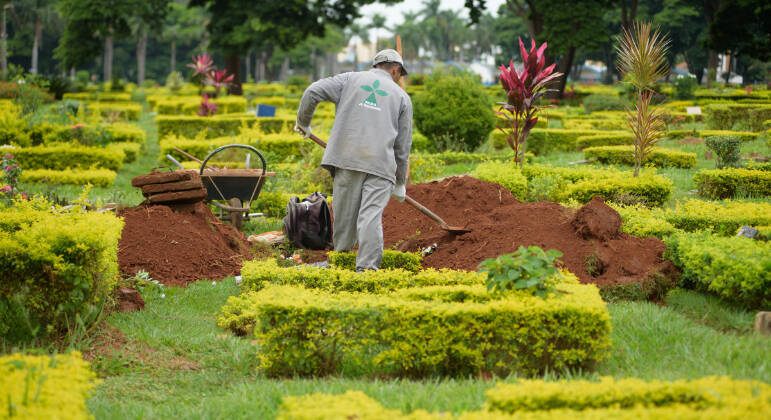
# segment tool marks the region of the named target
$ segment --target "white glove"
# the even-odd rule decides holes
[[[391,196],[400,202],[403,202],[406,196],[406,188],[405,184],[399,184],[395,185],[393,190],[391,194]]]
[[[310,126],[305,126],[307,127],[302,126],[298,123],[296,123],[293,130],[305,136],[302,138],[306,139],[310,138],[311,134],[312,134],[311,131]]]

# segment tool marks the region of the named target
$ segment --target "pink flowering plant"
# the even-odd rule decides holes
[[[192,79],[197,82],[202,85],[206,76],[210,71],[214,69],[213,62],[210,55],[206,54],[200,54],[192,58],[193,62],[186,65],[193,70]]]
[[[225,70],[213,70],[206,74],[206,83],[214,87],[215,89],[215,97],[218,97],[221,89],[228,86],[232,81],[235,75],[228,75]]]
[[[217,110],[217,104],[210,101],[208,95],[204,93],[201,105],[200,103],[197,115],[202,116],[211,116],[215,114]]]
[[[0,177],[5,185],[0,190],[5,198],[11,199],[18,191],[17,185],[22,172],[22,169],[12,154],[7,153],[2,156],[2,160],[0,166],[0,170],[2,173]]]
[[[535,41],[531,41],[531,47],[528,53],[521,39],[519,39],[520,52],[522,57],[523,67],[521,72],[517,71],[512,59],[508,68],[501,64],[500,80],[507,97],[506,101],[496,113],[504,125],[498,127],[506,136],[507,143],[513,149],[515,162],[520,165],[524,150],[523,146],[531,130],[536,124],[538,119],[536,115],[541,108],[537,105],[540,97],[547,92],[546,86],[563,74],[558,72],[553,72],[555,65],[545,66],[545,51],[548,43],[543,43],[537,50]]]

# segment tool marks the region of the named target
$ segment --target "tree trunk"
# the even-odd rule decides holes
[[[285,81],[287,79],[290,65],[290,59],[288,55],[284,57],[284,59],[282,63],[280,74],[280,79],[281,81]]]
[[[175,72],[176,60],[176,39],[172,39],[171,42],[170,73]]]
[[[75,80],[76,76],[76,71],[74,67],[71,67],[70,70],[70,80],[73,81]]]
[[[6,80],[7,76],[7,43],[6,20],[6,8],[3,8],[3,13],[1,25],[0,30],[0,80]]]
[[[137,77],[137,84],[141,87],[142,84],[145,78],[146,63],[147,49],[147,43],[148,37],[147,32],[143,29],[139,37],[137,44],[137,49],[136,53],[138,70]]]
[[[358,49],[358,44],[354,42],[353,47],[353,60],[352,58],[353,70],[354,72],[358,71],[358,57],[357,53]]]
[[[333,52],[328,55],[329,76],[330,75],[331,76],[335,75],[336,71],[337,54]]]
[[[36,19],[34,31],[33,45],[32,49],[31,64],[30,73],[35,74],[39,72],[38,66],[39,62],[38,57],[40,47],[41,49],[42,39],[42,34],[43,26],[41,20],[40,13],[36,14]]]
[[[245,82],[248,82],[248,80],[251,76],[251,70],[250,72],[251,64],[251,51],[247,51],[247,53],[245,59],[245,72],[244,74],[246,75]]]
[[[632,0],[629,9],[627,9],[627,0],[621,0],[622,11],[621,12],[622,25],[622,29],[629,31],[631,28],[635,20],[638,3],[638,0]]]
[[[103,60],[103,81],[106,82],[111,80],[112,72],[113,50],[113,41],[112,36],[107,36],[105,39],[105,43]]]
[[[707,87],[710,88],[713,82],[719,75],[717,70],[718,62],[718,53],[713,50],[709,50],[708,53],[707,70],[708,68],[707,81]]]
[[[555,83],[557,92],[553,92],[547,97],[557,99],[562,98],[571,69],[573,60],[575,55],[576,47],[570,47],[567,53],[563,55],[557,67],[557,71],[563,73],[563,76],[558,78],[557,82]]]
[[[230,55],[225,58],[225,67],[228,74],[232,74],[234,76],[232,82],[228,86],[228,94],[233,95],[242,95],[242,83],[241,60],[240,56],[233,54],[235,55]]]

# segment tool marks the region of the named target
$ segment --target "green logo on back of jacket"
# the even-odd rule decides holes
[[[375,80],[371,86],[366,85],[362,85],[361,88],[365,91],[370,93],[363,102],[363,105],[379,109],[377,102],[377,96],[388,96],[388,93],[386,91],[379,89],[380,84],[380,80]]]

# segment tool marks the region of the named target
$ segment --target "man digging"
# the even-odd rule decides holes
[[[400,55],[393,48],[377,52],[373,60],[373,70],[344,73],[317,81],[306,89],[300,102],[295,130],[308,138],[311,134],[310,123],[315,109],[320,101],[335,102],[336,112],[333,127],[321,164],[333,176],[333,213],[334,217],[333,238],[335,251],[351,251],[358,240],[359,245],[356,263],[356,271],[376,270],[380,267],[383,251],[382,215],[391,195],[400,202],[405,199],[408,162],[412,139],[412,104],[409,96],[398,85],[400,78],[407,73]]]

